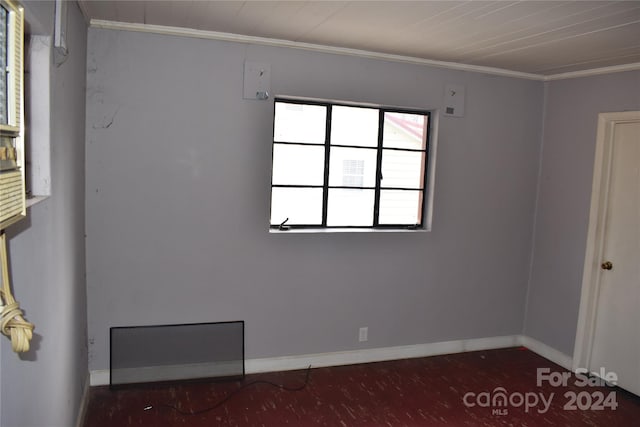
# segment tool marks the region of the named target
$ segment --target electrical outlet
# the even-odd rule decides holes
[[[359,341],[362,342],[367,341],[368,339],[368,327],[361,327],[359,330]]]

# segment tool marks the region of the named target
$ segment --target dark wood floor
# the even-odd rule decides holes
[[[326,368],[311,369],[307,386],[300,391],[288,391],[263,383],[254,384],[232,394],[245,384],[258,380],[265,380],[293,388],[305,383],[306,371],[295,371],[247,376],[243,382],[215,382],[132,388],[110,392],[108,387],[91,388],[85,427],[128,426],[166,427],[171,426],[207,427],[218,426],[329,426],[333,427],[422,426],[586,426],[627,427],[640,426],[640,398],[615,387],[581,385],[584,378],[570,376],[566,386],[552,386],[548,380],[537,386],[537,368],[547,368],[555,380],[566,370],[522,347],[395,361]],[[203,411],[195,416],[185,413]]]

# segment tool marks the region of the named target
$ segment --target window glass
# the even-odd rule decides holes
[[[272,189],[271,210],[271,224],[282,224],[288,217],[287,225],[321,225],[322,221],[322,212],[323,192],[322,188],[289,188],[275,187]]]
[[[377,154],[377,150],[358,148],[332,147],[330,154],[329,186],[348,186],[375,187]]]
[[[331,124],[331,144],[336,145],[347,145],[356,146],[377,147],[378,143],[378,132],[379,110],[369,108],[342,106],[334,106],[332,109]]]
[[[325,144],[326,117],[326,106],[278,102],[275,105],[274,141],[279,142],[310,143]]]
[[[406,188],[422,188],[423,184],[425,152],[421,152],[394,150],[383,150],[382,161],[382,174],[381,187]]]
[[[425,150],[426,138],[426,134],[428,116],[420,114],[416,114],[396,112],[384,112],[384,119],[383,147],[390,148],[397,148],[421,150]]]
[[[328,189],[328,201],[327,224],[329,226],[349,227],[352,226],[366,226],[371,227],[373,224],[373,213],[375,190],[346,189]]]
[[[283,184],[298,185],[322,185],[324,178],[324,147],[320,146],[290,145],[288,144],[274,144],[273,151],[273,167],[272,184],[277,185]]]
[[[421,209],[422,205],[422,191],[398,190],[381,190],[380,195],[379,224],[419,224],[422,213]]]
[[[8,75],[8,18],[9,14],[5,8],[0,6],[0,124],[8,124],[8,97],[7,93],[8,87],[7,81]]]

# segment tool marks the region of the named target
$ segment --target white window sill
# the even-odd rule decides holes
[[[419,233],[430,232],[430,230],[422,228],[414,229],[386,229],[354,228],[296,228],[294,229],[283,230],[273,229],[269,229],[269,233],[278,234],[314,234],[337,233]]]
[[[33,196],[33,197],[26,199],[26,208],[30,208],[30,207],[35,205],[49,198],[49,196]]]

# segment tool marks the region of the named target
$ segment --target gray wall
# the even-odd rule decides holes
[[[496,336],[521,333],[532,242],[532,227],[541,134],[543,83],[299,50],[90,28],[87,72],[86,219],[90,370],[108,368],[108,330],[110,326],[237,320],[246,320],[247,358],[302,354]],[[272,67],[272,93],[433,109],[441,108],[446,82],[466,85],[466,118],[441,117],[432,233],[268,234],[273,102],[242,100],[243,61],[269,62]],[[369,342],[357,343],[358,327],[369,326]]]
[[[568,355],[572,355],[575,337],[580,300],[583,266],[586,247],[598,113],[640,109],[640,71],[635,71],[594,77],[548,82],[545,112],[544,138],[537,209],[533,260],[525,326],[525,333]]]
[[[68,29],[69,58],[61,67],[51,66],[51,147],[52,197],[29,209],[29,217],[9,230],[9,246],[15,295],[25,310],[27,319],[36,324],[36,336],[32,342],[32,349],[22,360],[11,351],[10,343],[5,337],[1,339],[2,363],[1,369],[2,409],[1,426],[6,427],[69,427],[75,423],[84,384],[87,378],[87,348],[84,225],[84,130],[86,62],[86,25],[75,2],[69,4]],[[26,3],[27,12],[34,10],[43,25],[34,25],[32,29],[50,28],[53,21],[53,3]]]

